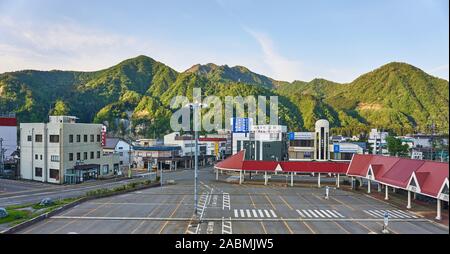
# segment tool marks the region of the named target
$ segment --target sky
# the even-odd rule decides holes
[[[449,80],[449,0],[443,0],[273,0],[122,0],[0,0],[0,73],[25,69],[93,71],[110,67],[126,59],[144,54],[181,72],[196,64],[242,65],[255,72],[283,81],[309,81],[315,78],[323,78],[339,82],[350,82],[360,75],[393,61],[405,62],[420,68],[428,73]]]

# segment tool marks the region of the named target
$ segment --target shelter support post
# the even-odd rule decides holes
[[[267,170],[264,174],[265,183],[263,184],[267,185],[268,183],[268,181]]]
[[[318,173],[318,188],[322,187],[321,186],[321,175],[322,174]]]
[[[239,184],[242,184],[243,180],[243,176],[242,171],[241,169],[240,171]]]
[[[386,184],[385,187],[385,200],[389,200],[389,197],[388,194],[389,196],[388,192],[389,188]]]
[[[337,174],[336,185],[337,188],[341,187],[340,186],[340,174]]]
[[[408,190],[408,198],[407,209],[411,209],[411,191]]]
[[[437,199],[437,213],[436,220],[441,220],[441,200],[439,199]]]
[[[216,181],[220,180],[219,179],[219,169],[216,169]]]
[[[293,186],[293,178],[294,174],[295,173],[291,172],[291,183],[290,184],[292,188]]]
[[[368,184],[367,182],[368,186],[367,189],[367,193],[370,194],[371,192],[371,180],[368,180]]]

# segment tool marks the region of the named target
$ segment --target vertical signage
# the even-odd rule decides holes
[[[101,143],[102,147],[105,147],[106,145],[106,126],[102,126],[101,135]]]

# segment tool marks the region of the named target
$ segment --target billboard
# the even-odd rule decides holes
[[[106,126],[102,126],[101,135],[101,143],[102,147],[105,147],[106,145]]]
[[[232,132],[235,133],[248,133],[250,128],[249,126],[250,124],[249,118],[232,118]]]

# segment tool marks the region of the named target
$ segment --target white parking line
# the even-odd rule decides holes
[[[234,217],[238,217],[238,210],[236,209],[234,209]]]
[[[339,216],[339,217],[344,218],[346,217],[344,216],[335,210],[331,210]]]
[[[329,218],[332,218],[332,216],[331,216],[327,213],[328,212],[324,210],[320,210],[323,214]]]
[[[240,213],[241,217],[245,217],[244,210],[242,209],[240,209]]]
[[[266,217],[270,218],[271,217],[269,213],[265,208],[264,210]]]
[[[312,216],[305,210],[301,210],[310,218],[312,218]]]
[[[247,217],[251,218],[252,217],[249,209],[246,209],[246,211]]]
[[[256,218],[258,218],[258,217],[257,213],[255,209],[252,209],[253,216]]]
[[[296,210],[298,214],[302,217],[305,217],[301,211],[297,210]]]

